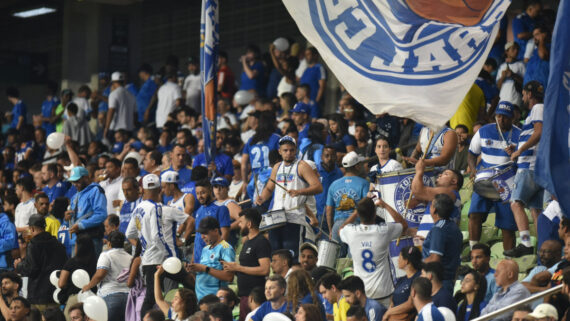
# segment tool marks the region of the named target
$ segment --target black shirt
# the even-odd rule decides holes
[[[239,261],[241,266],[250,267],[255,267],[259,266],[259,259],[264,258],[271,258],[271,247],[269,242],[261,232],[256,237],[245,242],[239,255]],[[264,287],[266,278],[263,276],[255,276],[239,272],[237,274],[238,292],[238,296],[249,296],[252,289],[259,286]]]

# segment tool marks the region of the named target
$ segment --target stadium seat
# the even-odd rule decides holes
[[[482,243],[484,243],[490,246],[494,243],[501,240],[502,238],[499,234],[499,229],[493,226],[483,226],[482,229],[480,241]]]
[[[350,258],[338,258],[336,262],[336,269],[337,273],[342,275],[343,270],[347,268],[351,268],[353,265],[353,260]]]
[[[497,242],[492,245],[490,249],[491,249],[491,257],[493,258],[502,259],[504,258],[503,251],[504,253],[503,242]]]
[[[527,274],[529,270],[536,266],[537,259],[537,255],[527,255],[517,258],[513,258],[514,261],[518,263],[519,268],[519,272],[522,273]]]

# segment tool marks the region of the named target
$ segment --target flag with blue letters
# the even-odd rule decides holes
[[[550,73],[545,94],[542,135],[539,143],[537,161],[535,169],[535,180],[543,187],[557,197],[562,210],[566,217],[570,217],[570,94],[570,23],[570,0],[562,0],[559,5],[557,17],[552,40],[550,56]]]
[[[202,89],[201,93],[202,115],[202,121],[205,157],[208,164],[213,161],[216,147],[216,82],[216,67],[218,50],[219,36],[218,9],[218,0],[202,0],[202,8],[200,38],[200,51],[201,81]]]
[[[325,62],[352,96],[375,114],[385,113],[413,119],[432,128],[440,127],[448,121],[455,112],[479,73],[491,49],[497,34],[500,21],[510,4],[510,0],[282,0],[303,34],[318,50]]]

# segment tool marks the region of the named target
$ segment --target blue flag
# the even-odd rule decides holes
[[[202,89],[201,93],[203,137],[204,141],[204,152],[207,164],[212,162],[216,152],[216,88],[216,67],[218,50],[219,36],[218,9],[218,0],[202,0],[202,8],[200,38],[200,49],[201,81]]]
[[[570,0],[562,0],[560,3],[552,40],[550,56],[550,73],[545,96],[542,133],[539,145],[535,174],[536,181],[547,190],[557,197],[564,215],[570,218],[570,111]]]

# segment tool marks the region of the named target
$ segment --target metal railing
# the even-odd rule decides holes
[[[490,313],[472,320],[473,321],[484,321],[492,319],[501,315],[505,313],[513,310],[520,306],[530,303],[536,300],[544,297],[550,295],[555,294],[561,291],[563,284],[561,284],[554,287],[538,293],[520,301],[512,304]]]

